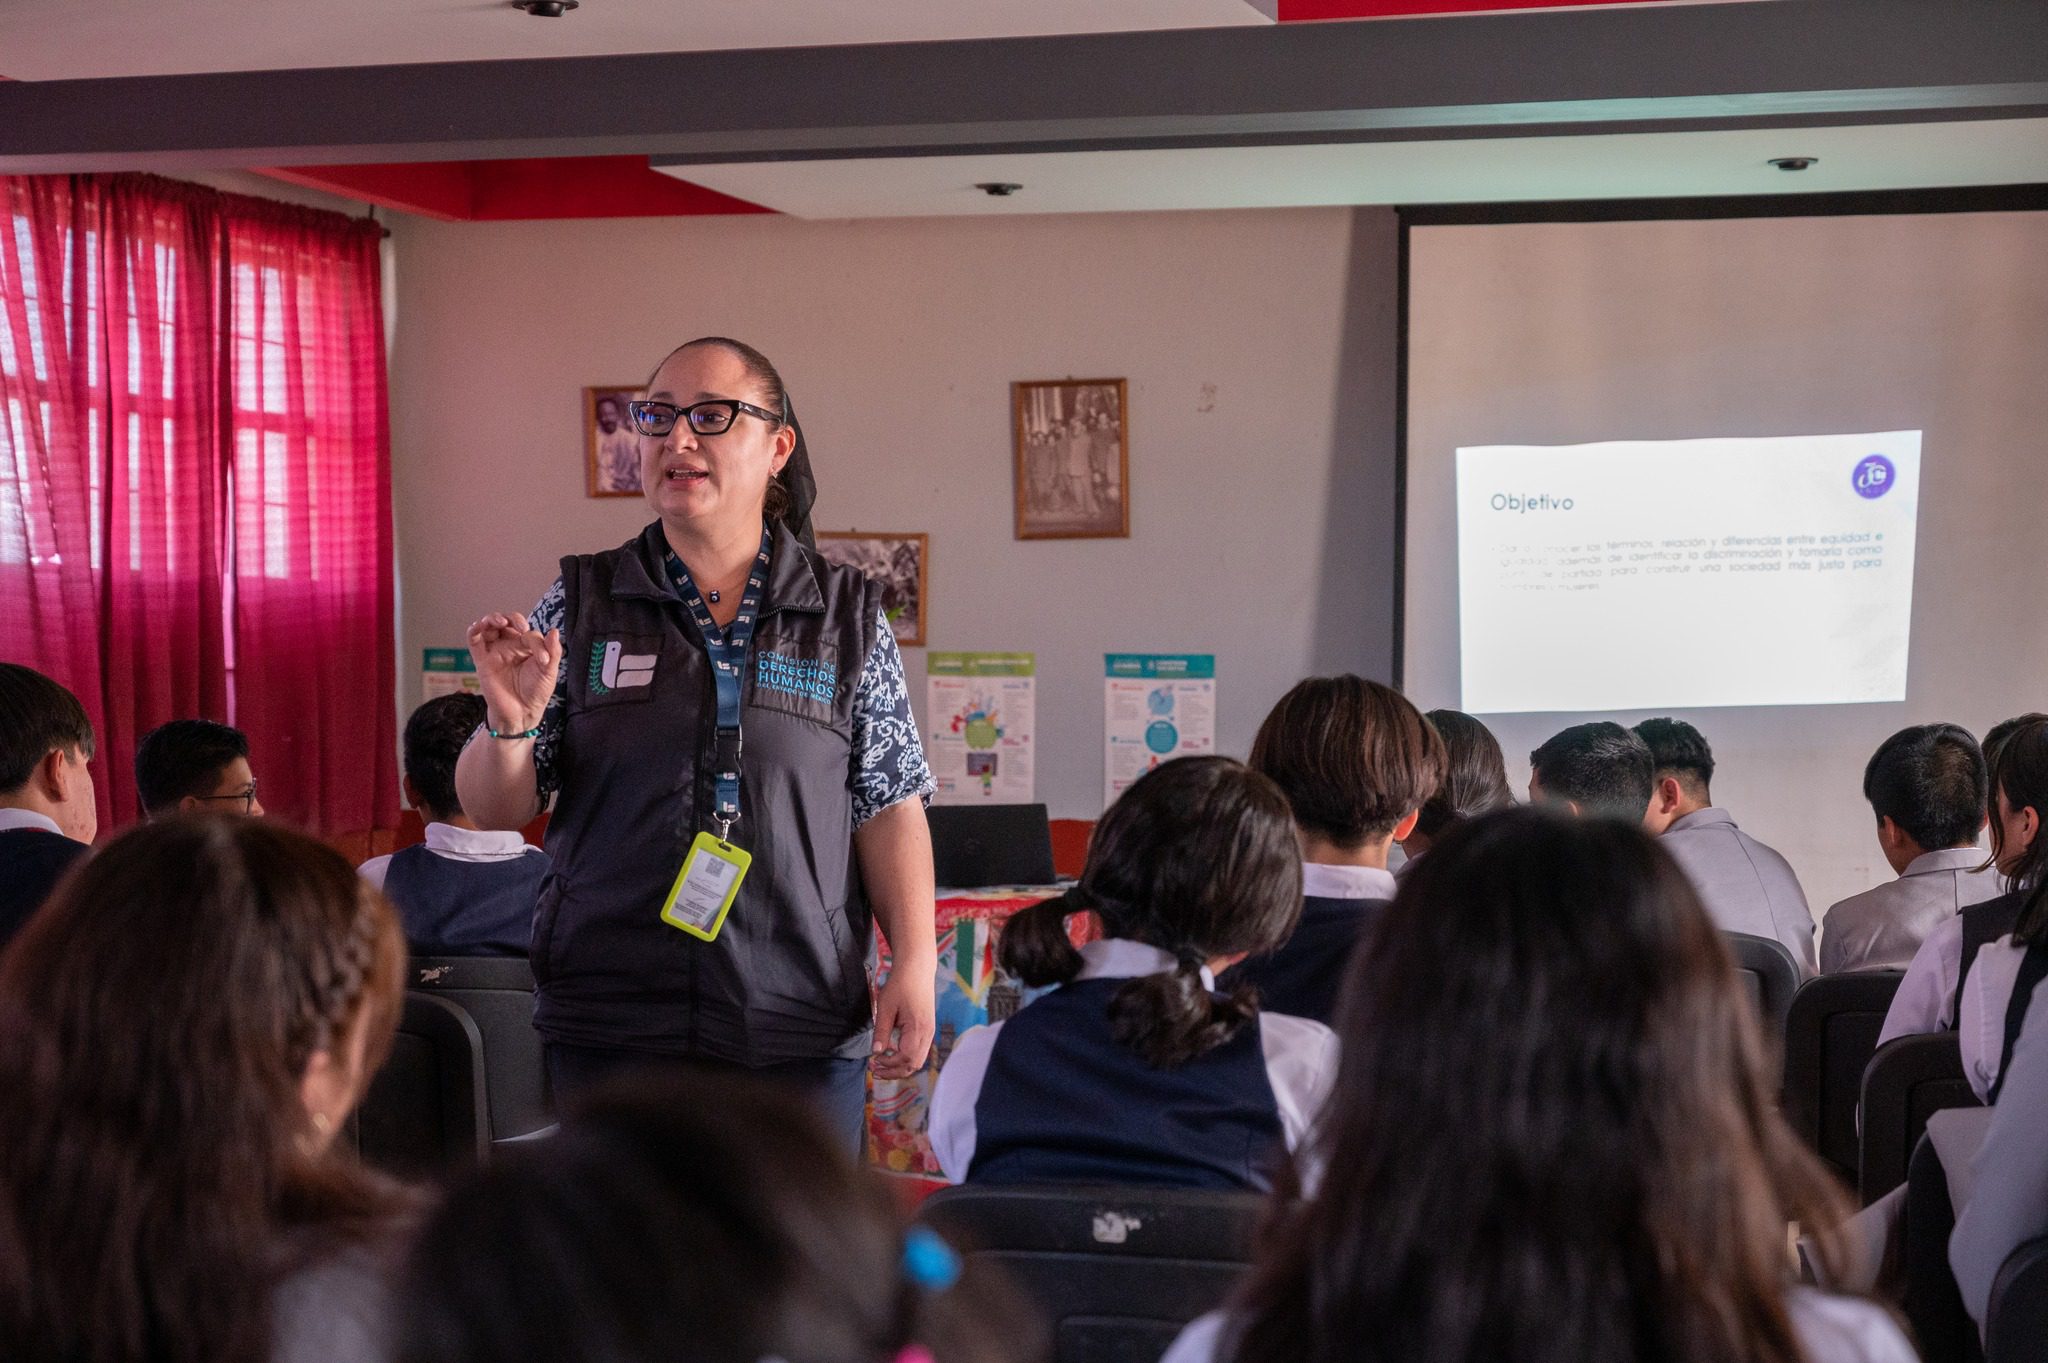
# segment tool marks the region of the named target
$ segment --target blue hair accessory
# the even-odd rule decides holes
[[[902,1259],[904,1276],[927,1292],[942,1292],[954,1286],[960,1278],[962,1266],[959,1254],[937,1234],[927,1227],[914,1227],[906,1235]]]

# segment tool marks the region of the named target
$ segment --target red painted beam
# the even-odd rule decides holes
[[[476,194],[472,216],[479,220],[752,214],[773,211],[651,170],[644,157],[613,156],[545,159],[515,159],[470,163],[475,174]]]
[[[653,171],[642,157],[615,156],[371,165],[346,165],[279,168],[262,172],[279,179],[385,207],[449,221],[516,220],[765,213],[769,210]]]
[[[1280,0],[1277,17],[1283,22],[1399,17],[1492,11],[1506,11],[1575,6],[1649,3],[1653,0]]]

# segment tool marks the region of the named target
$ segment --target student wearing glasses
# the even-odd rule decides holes
[[[153,819],[180,812],[242,813],[260,818],[265,812],[258,798],[258,780],[251,768],[247,736],[229,725],[202,719],[168,721],[145,736],[138,747],[135,761],[138,796],[145,815]]]
[[[901,1079],[922,1068],[934,1031],[936,956],[932,851],[922,800],[933,790],[878,583],[825,561],[785,524],[791,498],[778,475],[805,456],[779,374],[758,350],[725,338],[700,338],[672,352],[628,410],[640,440],[642,486],[657,519],[617,550],[563,558],[560,577],[530,614],[485,614],[468,632],[488,712],[457,762],[459,803],[480,828],[519,829],[553,796],[546,846],[554,865],[541,890],[532,939],[536,1017],[558,1097],[624,1067],[679,1061],[779,1078],[809,1093],[854,1149],[862,1139],[867,1072]],[[869,973],[878,923],[892,945],[893,969],[871,1000]]]

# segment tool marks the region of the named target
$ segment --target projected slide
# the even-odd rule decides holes
[[[1456,454],[1462,709],[1480,713],[1799,705],[1904,700],[1906,689],[1921,432],[1461,448]]]

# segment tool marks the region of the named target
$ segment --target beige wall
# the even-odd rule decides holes
[[[646,522],[642,502],[586,499],[578,433],[583,386],[638,382],[671,345],[698,334],[728,333],[759,345],[785,372],[821,481],[818,528],[929,532],[932,557],[928,642],[935,649],[1034,650],[1039,661],[1039,794],[1059,817],[1100,812],[1103,652],[1200,651],[1218,654],[1220,747],[1241,756],[1268,706],[1300,675],[1345,669],[1386,677],[1392,645],[1395,223],[1389,210],[1321,210],[825,223],[754,217],[462,225],[396,218],[397,322],[390,367],[400,583],[401,702],[417,703],[420,649],[461,643],[467,623],[485,609],[527,609],[553,578],[560,555],[617,545]],[[1130,379],[1132,535],[1128,540],[1020,542],[1012,537],[1010,382],[1071,375]],[[923,651],[908,651],[912,693],[923,715]]]

